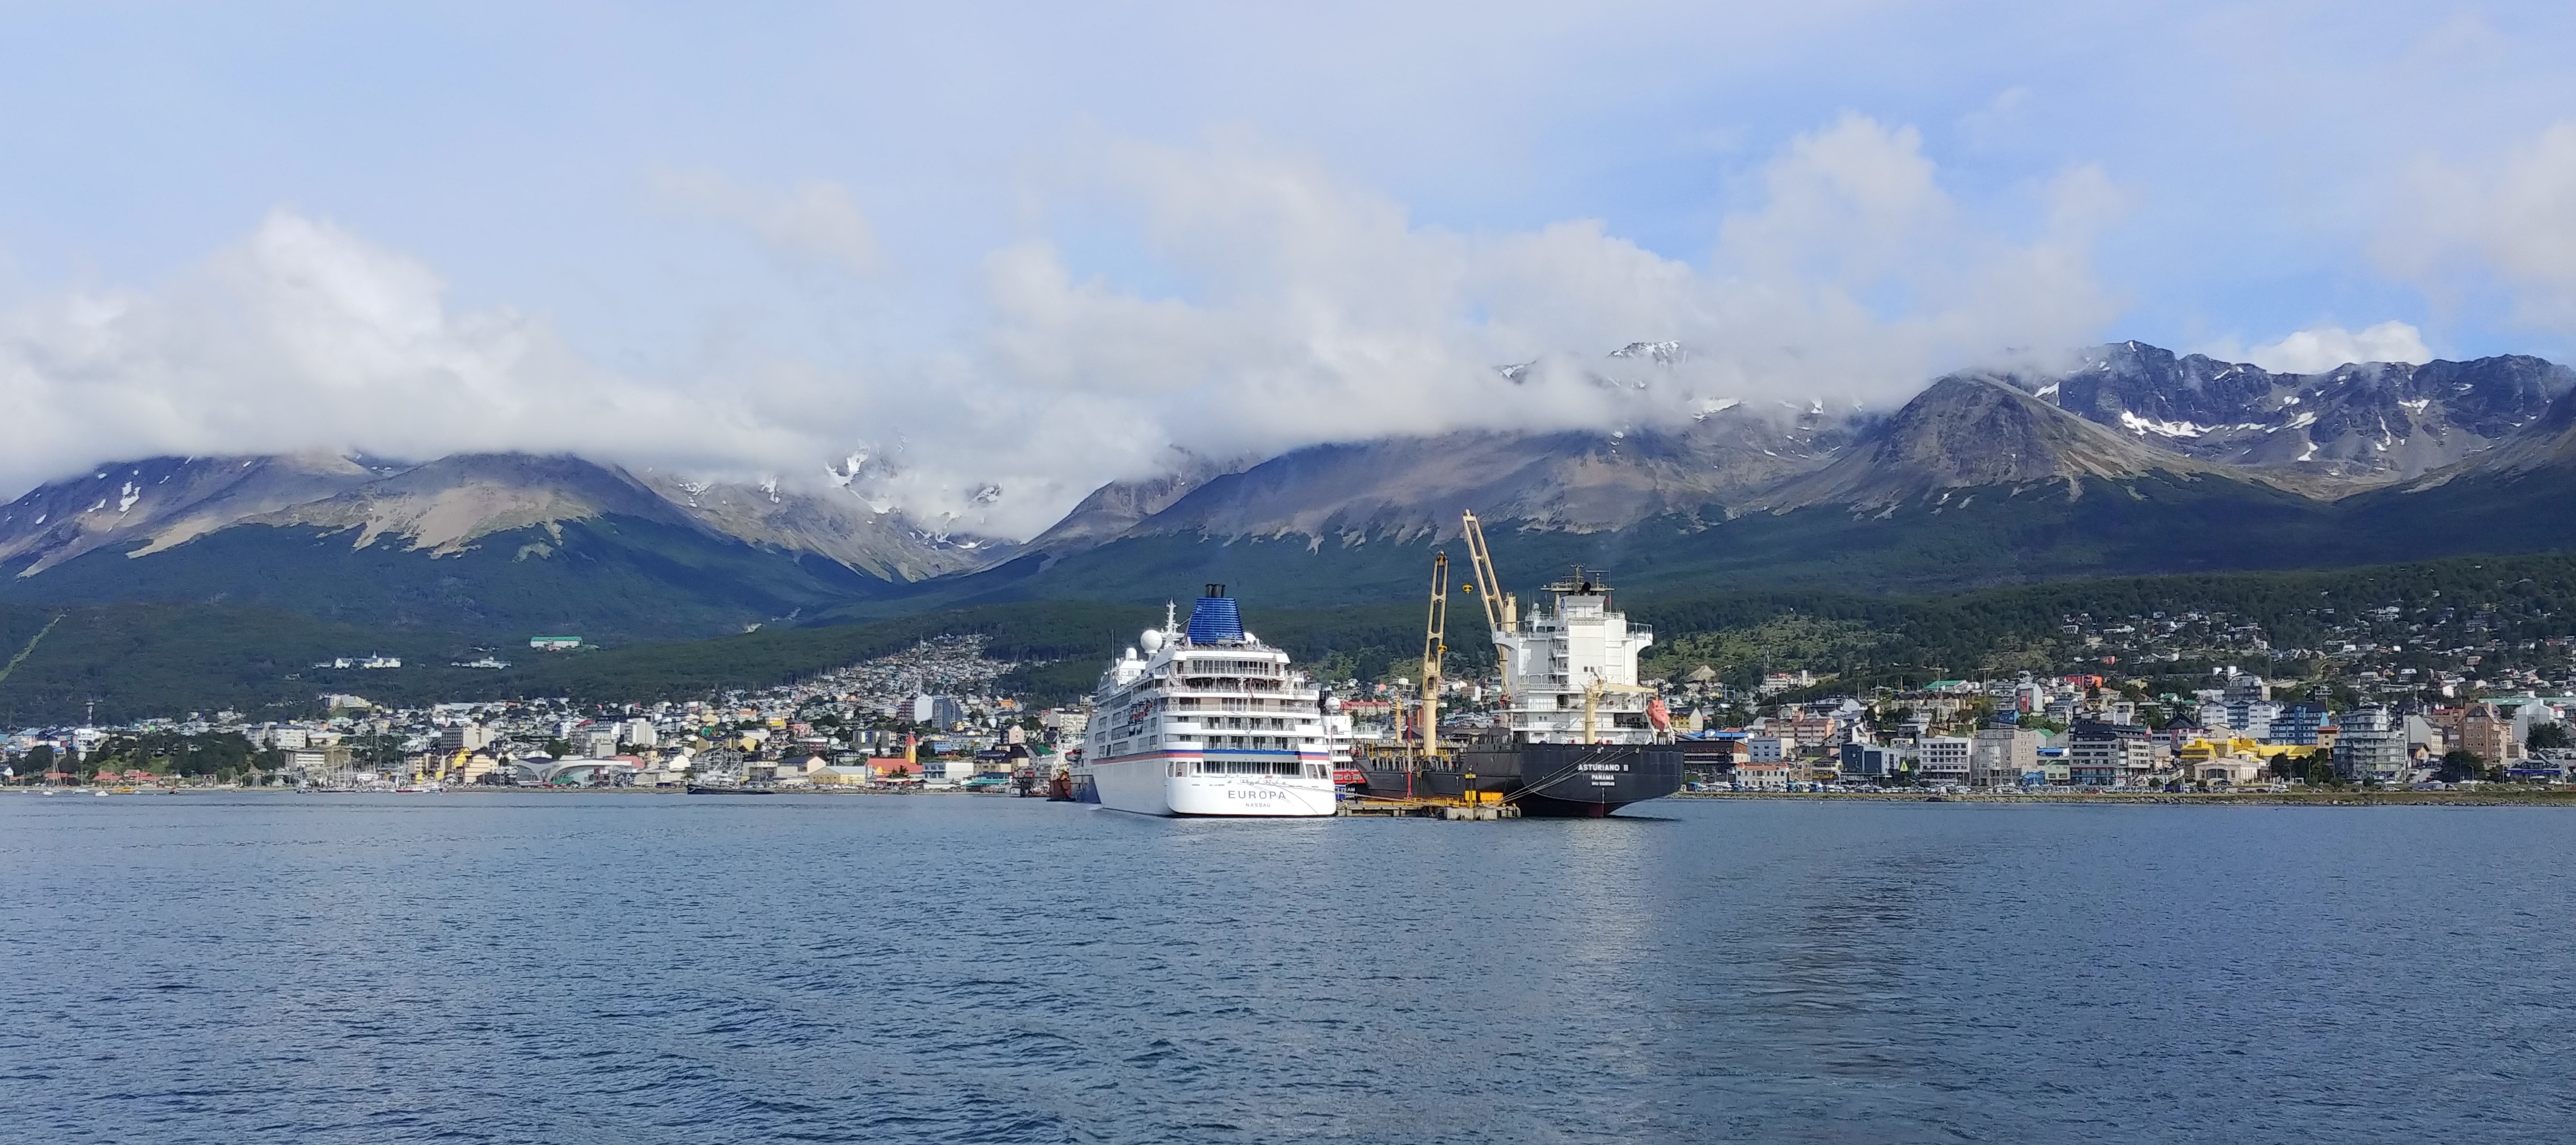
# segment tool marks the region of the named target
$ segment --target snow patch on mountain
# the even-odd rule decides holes
[[[2163,421],[2142,417],[2128,410],[2122,410],[2119,414],[2120,424],[2138,434],[2154,433],[2166,437],[2197,437],[2207,433],[2207,429],[2188,421]]]

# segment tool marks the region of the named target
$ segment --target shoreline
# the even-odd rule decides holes
[[[2364,791],[2190,793],[2086,791],[1928,793],[1720,791],[1676,792],[1661,799],[1705,801],[1777,801],[1901,803],[2038,804],[2105,806],[2305,806],[2328,807],[2411,806],[2527,806],[2576,808],[2576,788],[2557,790],[2479,791]],[[150,787],[115,794],[136,796],[239,793],[328,796],[413,794],[485,796],[511,794],[649,796],[687,796],[685,788],[617,788],[463,787],[434,792],[411,793],[220,786]],[[1002,791],[865,788],[823,786],[773,790],[779,796],[984,797],[999,799],[1029,798]],[[0,794],[41,797],[44,787],[0,787]],[[104,789],[94,786],[63,786],[52,789],[66,795],[89,795]],[[766,798],[762,796],[701,796],[712,799]]]
[[[2576,806],[2576,789],[2559,790],[2485,791],[2364,791],[2185,793],[2149,792],[1934,793],[1680,792],[1663,798],[1702,800],[1757,800],[1864,801],[1911,803],[1938,802],[2005,804],[2063,804],[2139,806],[2162,805],[2337,806]]]
[[[433,792],[401,792],[385,790],[307,789],[275,787],[137,785],[132,791],[119,792],[100,785],[62,785],[51,789],[62,794],[90,794],[104,790],[119,795],[210,794],[258,794],[336,796],[359,795],[416,795],[575,794],[635,796],[682,796],[689,793],[682,787],[513,787],[461,786]],[[1013,797],[1009,791],[969,791],[954,789],[909,789],[826,786],[773,789],[771,795],[984,796]],[[47,789],[38,786],[0,788],[0,794],[39,795]],[[705,796],[711,798],[741,798],[745,796]]]

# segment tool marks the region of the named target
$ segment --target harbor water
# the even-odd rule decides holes
[[[2566,1141],[2576,1123],[2576,814],[2531,808],[2116,807],[1664,800],[1607,820],[1459,824],[1422,820],[1170,821],[1008,797],[308,796],[245,794],[0,799],[0,1140],[35,1142],[947,1142]]]

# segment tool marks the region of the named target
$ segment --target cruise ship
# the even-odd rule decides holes
[[[1337,800],[1321,695],[1290,663],[1288,655],[1244,632],[1237,604],[1220,585],[1210,584],[1182,627],[1169,608],[1163,627],[1148,630],[1105,670],[1093,699],[1093,714],[1083,736],[1083,759],[1071,769],[1074,798],[1116,810],[1163,816],[1330,816]]]

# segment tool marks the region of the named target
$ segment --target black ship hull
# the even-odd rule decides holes
[[[1629,805],[1673,794],[1683,785],[1683,755],[1680,746],[1665,744],[1633,746],[1553,744],[1530,744],[1513,747],[1462,750],[1447,759],[1410,766],[1388,766],[1373,760],[1359,764],[1365,781],[1361,794],[1377,798],[1458,798],[1470,791],[1495,794],[1530,817],[1601,817]]]

